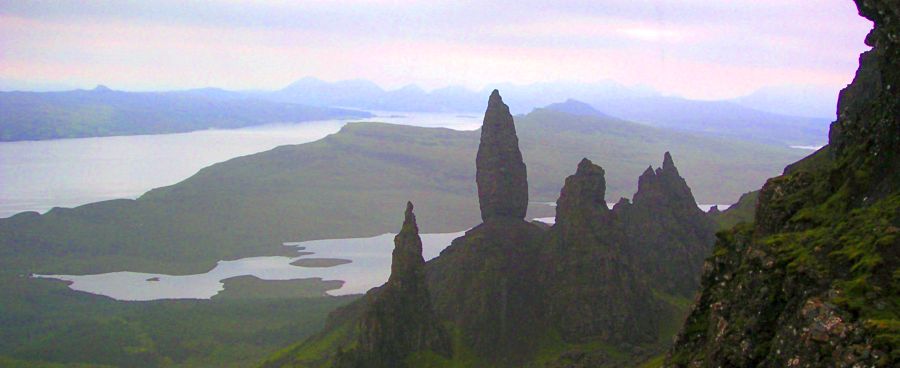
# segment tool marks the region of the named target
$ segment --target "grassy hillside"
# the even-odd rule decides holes
[[[753,222],[754,217],[757,204],[759,191],[754,191],[743,194],[738,201],[725,210],[717,213],[710,214],[712,220],[716,222],[720,230],[727,230],[742,222]]]
[[[354,299],[350,297],[322,297],[324,291],[306,288],[300,293],[245,294],[234,298],[226,295],[240,292],[228,292],[213,300],[165,300],[150,302],[121,302],[98,296],[68,290],[62,282],[36,282],[0,272],[0,362],[1,367],[74,367],[103,366],[134,367],[248,367],[287,344],[310,335],[321,328],[328,312]]]
[[[642,98],[591,102],[593,106],[607,114],[637,122],[659,127],[704,134],[717,137],[746,140],[781,145],[821,145],[827,141],[829,118],[809,118],[783,115],[751,109],[729,101],[697,101],[674,97],[651,96]]]

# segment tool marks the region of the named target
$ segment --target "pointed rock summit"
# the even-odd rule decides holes
[[[690,295],[696,288],[699,281],[698,277],[704,260],[714,242],[714,224],[698,207],[690,189],[676,167],[670,153],[665,152],[661,168],[648,167],[638,179],[638,191],[634,194],[632,205],[616,205],[612,211],[616,216],[625,220],[625,232],[631,239],[629,249],[634,260],[657,281],[655,287],[663,291],[675,294]]]
[[[424,278],[424,271],[425,263],[422,254],[422,243],[418,233],[418,229],[412,203],[408,202],[401,231],[394,238],[395,247],[392,254],[391,275],[387,285],[396,284],[396,288],[402,289],[408,287],[417,286],[415,280]],[[403,281],[408,280],[413,281],[411,284]]]
[[[407,202],[404,222],[401,230],[394,238],[395,247],[392,256],[391,274],[388,281],[380,290],[367,294],[366,298],[371,300],[360,320],[358,341],[356,348],[348,352],[339,353],[335,366],[341,368],[374,367],[406,367],[405,359],[412,353],[429,351],[448,358],[451,353],[451,344],[448,334],[441,326],[433,310],[429,292],[426,284],[425,263],[422,254],[422,243],[418,230],[412,204]]]
[[[484,221],[497,217],[505,217],[523,219],[526,213],[528,200],[528,192],[526,168],[519,147],[513,118],[498,91],[494,90],[490,96],[481,131],[481,139],[476,159],[476,176],[481,214]]]
[[[694,197],[686,182],[680,175],[669,152],[665,152],[662,167],[653,170],[652,166],[647,168],[639,178],[638,189],[634,196],[633,201],[636,204],[649,205],[657,205],[663,203],[675,204],[680,205],[690,210],[696,209],[698,211]]]

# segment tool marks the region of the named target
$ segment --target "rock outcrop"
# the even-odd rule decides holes
[[[513,118],[498,91],[494,90],[490,96],[481,131],[481,139],[476,158],[476,177],[481,213],[483,221],[498,217],[508,217],[520,219],[525,218],[528,201],[528,191],[526,167],[519,149]]]
[[[760,191],[753,223],[744,223],[720,234],[713,255],[704,265],[701,292],[665,364],[674,367],[891,367],[900,366],[900,270],[900,96],[900,4],[895,0],[856,0],[859,13],[876,24],[865,40],[873,49],[862,54],[855,80],[840,93],[837,119],[831,126],[829,146],[786,168],[783,175],[769,180]]]
[[[476,179],[483,223],[466,232],[429,264],[429,284],[432,290],[437,312],[442,319],[450,321],[459,329],[466,350],[471,350],[495,364],[503,366],[516,366],[527,360],[537,346],[543,328],[541,287],[536,287],[537,251],[540,247],[545,231],[541,226],[524,221],[528,200],[528,189],[525,165],[520,154],[513,118],[496,89],[489,98],[481,134],[481,140],[476,159]]]
[[[584,219],[604,219],[609,211],[605,199],[606,186],[604,170],[586,158],[579,163],[575,174],[566,178],[557,202],[556,213],[556,223],[560,227],[567,227],[570,221],[576,221]]]
[[[525,165],[520,152],[513,119],[497,90],[494,90],[489,99],[482,128],[481,139],[476,159],[476,179],[483,223],[466,232],[464,236],[457,239],[437,258],[429,263],[429,283],[433,292],[436,308],[440,316],[458,326],[467,349],[491,360],[494,365],[515,366],[523,362],[538,345],[538,339],[543,328],[541,287],[537,287],[537,254],[544,236],[544,229],[538,225],[524,221],[528,200],[528,189]]]
[[[612,209],[624,236],[621,241],[629,244],[627,250],[643,272],[649,274],[655,288],[668,293],[690,297],[697,289],[703,262],[715,242],[715,224],[699,209],[688,185],[680,175],[670,153],[665,152],[662,167],[654,169],[650,166],[639,178],[638,190],[633,197],[633,203],[618,204]]]
[[[515,367],[527,362],[540,345],[540,340],[545,330],[543,308],[543,289],[538,282],[538,254],[545,232],[540,226],[522,220],[499,217],[492,219],[473,228],[457,239],[435,259],[429,262],[428,278],[438,316],[456,325],[466,350],[473,351],[492,365]]]
[[[669,152],[665,152],[662,167],[655,169],[648,167],[638,180],[638,190],[635,194],[632,201],[635,205],[651,207],[666,208],[675,211],[684,211],[695,215],[701,212],[697,206],[696,202],[685,180],[680,175]]]
[[[326,366],[335,363],[334,350],[339,368],[365,362],[372,366],[402,362],[413,353],[414,363],[423,366],[470,366],[519,367],[537,363],[551,367],[575,367],[629,363],[665,351],[658,337],[665,323],[682,319],[685,312],[673,301],[692,294],[697,285],[696,270],[712,244],[712,226],[696,205],[684,180],[680,177],[670,155],[665,156],[663,167],[644,176],[634,204],[624,200],[609,211],[604,198],[606,187],[603,169],[584,158],[574,174],[566,179],[557,205],[557,223],[551,227],[524,221],[528,186],[511,116],[496,90],[489,99],[476,165],[483,222],[465,233],[421,269],[420,243],[413,241],[407,225],[398,237],[391,278],[383,287],[370,291],[365,298],[332,313],[325,331],[271,362],[271,366]],[[428,308],[427,288],[419,283],[424,274],[435,317],[452,332],[453,354],[449,355]]]
[[[604,170],[585,158],[579,163],[576,173],[566,179],[557,204],[557,221],[549,233],[540,263],[543,267],[541,284],[545,290],[549,325],[554,327],[566,341],[574,343],[596,340],[614,344],[651,342],[658,334],[659,312],[661,308],[655,301],[647,278],[627,250],[630,245],[619,230],[620,226],[606,205]]]
[[[392,368],[407,366],[406,359],[415,352],[431,352],[450,358],[452,346],[448,335],[441,326],[433,311],[425,277],[425,264],[422,254],[422,243],[419,235],[412,204],[408,202],[402,229],[394,239],[395,246],[392,256],[391,274],[387,283],[380,288],[370,292],[366,306],[359,321],[357,344],[352,350],[339,353],[334,366],[339,368],[364,367],[376,367]]]

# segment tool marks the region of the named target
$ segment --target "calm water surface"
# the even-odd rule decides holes
[[[337,132],[348,120],[326,120],[293,124],[277,124],[230,130],[210,130],[185,133],[153,135],[88,138],[0,143],[0,219],[24,211],[44,212],[53,207],[71,207],[98,201],[119,198],[135,198],[153,188],[174,184],[189,177],[204,167],[236,157],[268,150],[281,145],[307,143]],[[444,127],[460,130],[472,130],[480,127],[481,118],[473,115],[414,113],[374,112],[376,117],[356,121],[375,121],[429,127]]]
[[[71,289],[110,297],[118,300],[143,301],[166,299],[209,299],[224,289],[223,279],[248,275],[265,280],[288,280],[314,278],[344,281],[342,287],[327,292],[332,295],[360,294],[387,281],[390,273],[394,234],[385,234],[369,238],[332,239],[289,243],[284,244],[312,254],[295,257],[252,257],[229,261],[221,261],[208,273],[179,276],[160,274],[129,272],[118,272],[90,275],[35,275],[35,277],[69,281]],[[462,236],[463,232],[454,233],[422,234],[423,248],[423,257],[427,260],[434,258],[456,238]],[[328,267],[303,267],[290,264],[301,259],[313,259],[318,258],[349,259],[351,263]]]

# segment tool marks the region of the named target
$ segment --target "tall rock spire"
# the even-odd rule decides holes
[[[416,283],[421,283],[424,278],[424,271],[425,263],[422,254],[422,243],[418,233],[418,229],[412,203],[408,202],[401,231],[394,238],[395,247],[392,254],[391,274],[387,284],[397,284],[398,288],[417,286]],[[406,282],[407,279],[416,282],[412,283]]]
[[[476,178],[482,219],[486,221],[491,218],[500,217],[525,218],[528,200],[528,192],[526,168],[519,147],[513,118],[498,91],[494,90],[490,96],[482,127],[480,143],[476,159]]]
[[[334,366],[341,368],[355,368],[370,367],[385,368],[406,367],[405,359],[412,353],[429,351],[447,357],[451,355],[451,343],[448,335],[441,325],[434,313],[425,277],[425,264],[422,254],[422,242],[419,235],[412,203],[407,203],[404,222],[400,232],[394,238],[395,247],[392,256],[391,274],[387,283],[377,291],[368,293],[366,298],[371,300],[359,322],[359,334],[356,348],[350,351],[339,353]]]

